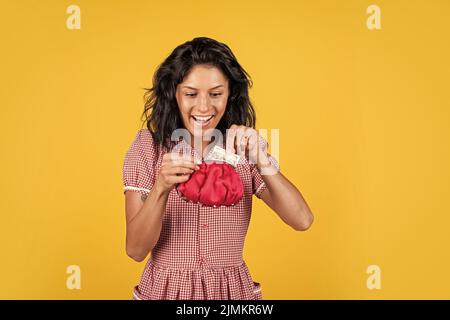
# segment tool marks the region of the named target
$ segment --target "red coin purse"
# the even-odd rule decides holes
[[[242,181],[239,175],[231,165],[227,163],[213,162],[204,162],[199,165],[201,168],[193,173],[188,181],[182,183],[177,186],[177,190],[181,197],[188,201],[195,203],[199,203],[203,205],[216,207],[221,206],[231,206],[236,204],[242,199],[243,193],[243,186]]]

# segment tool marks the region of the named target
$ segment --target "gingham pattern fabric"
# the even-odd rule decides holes
[[[147,262],[139,283],[134,289],[133,299],[175,299],[188,300],[195,299],[208,300],[212,299],[255,300],[262,299],[261,284],[253,281],[243,257],[243,246],[250,220],[253,193],[259,198],[266,186],[255,165],[249,163],[243,156],[237,165],[236,170],[240,176],[244,187],[244,195],[240,202],[233,206],[228,207],[222,206],[213,208],[187,202],[180,197],[175,189],[170,192],[163,219],[160,237]],[[159,172],[164,153],[168,151],[160,145],[155,145],[149,129],[140,129],[126,154],[123,166],[124,194],[127,190],[146,194],[150,191]],[[201,161],[202,157],[183,140],[172,145],[175,149],[183,150]],[[271,163],[279,169],[277,161],[270,156]],[[268,145],[263,139],[261,143]]]

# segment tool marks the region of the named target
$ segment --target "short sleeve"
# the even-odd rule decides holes
[[[149,192],[153,184],[154,178],[154,171],[156,156],[156,152],[152,135],[148,129],[140,129],[131,144],[125,156],[122,169],[123,183],[123,193],[129,190],[145,194]]]
[[[262,175],[255,164],[251,164],[251,169],[252,183],[253,193],[260,199],[262,192],[266,189],[266,185],[262,177]],[[274,158],[274,157],[269,154],[268,153],[268,158],[274,168],[276,168],[278,172],[280,168],[278,161]],[[260,136],[260,148],[262,148],[262,150],[267,150],[268,145],[267,140]]]

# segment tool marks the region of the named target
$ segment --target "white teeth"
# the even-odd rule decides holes
[[[198,121],[205,122],[209,120],[213,117],[213,115],[211,116],[203,117],[197,116],[193,116],[194,120]]]

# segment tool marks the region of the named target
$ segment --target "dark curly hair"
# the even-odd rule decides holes
[[[195,65],[202,64],[212,65],[220,69],[228,80],[229,93],[226,108],[224,114],[216,128],[225,135],[227,130],[232,124],[243,125],[255,128],[256,115],[248,94],[248,90],[252,85],[251,77],[240,65],[229,47],[225,44],[206,37],[198,37],[177,46],[158,68],[153,77],[153,88],[145,88],[144,101],[144,111],[141,118],[153,136],[155,142],[171,149],[171,134],[176,129],[184,127],[176,99],[176,88]]]

